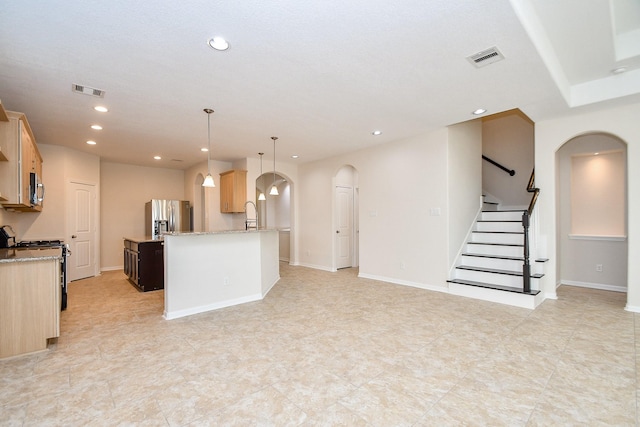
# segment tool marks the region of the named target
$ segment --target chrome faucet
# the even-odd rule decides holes
[[[247,230],[251,228],[256,228],[254,229],[258,230],[259,222],[259,213],[256,205],[253,201],[249,200],[250,201],[245,202],[244,206],[245,220],[245,230]],[[254,210],[256,217],[253,219],[248,218],[247,211],[247,205],[250,204],[254,207]]]

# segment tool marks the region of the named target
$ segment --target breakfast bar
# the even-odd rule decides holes
[[[277,230],[235,230],[229,231],[195,232],[176,232],[164,234],[164,264],[165,300],[163,317],[168,320],[262,299],[279,279],[279,242]]]

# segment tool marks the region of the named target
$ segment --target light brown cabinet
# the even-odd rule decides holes
[[[31,173],[35,173],[41,180],[42,173],[42,157],[38,149],[32,132],[25,115],[21,113],[6,111],[7,121],[0,121],[0,150],[8,161],[0,163],[0,202],[7,209],[23,211],[41,211],[42,205],[33,204],[30,199]],[[37,190],[38,195],[43,195],[44,188],[40,186]]]
[[[240,213],[244,212],[244,205],[246,201],[246,179],[247,171],[243,170],[231,170],[220,174],[220,211],[223,213]]]
[[[60,336],[60,311],[62,290],[60,284],[60,259],[48,259],[18,262],[0,262],[0,359],[43,350],[47,349],[47,339]]]

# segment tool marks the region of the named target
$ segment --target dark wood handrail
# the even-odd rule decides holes
[[[516,170],[508,169],[508,168],[493,160],[484,155],[482,155],[482,159],[490,163],[506,172],[511,176],[514,176],[516,172],[514,171]]]
[[[529,193],[533,193],[528,209],[523,212],[522,221],[524,231],[523,254],[524,261],[523,266],[523,292],[529,293],[531,289],[530,284],[530,280],[531,276],[530,271],[529,248],[529,240],[528,235],[530,219],[538,197],[540,190],[539,188],[535,187],[535,169],[533,169],[527,186],[527,190]]]
[[[535,187],[535,169],[533,169],[527,186],[527,192],[532,193],[533,193],[528,209],[529,216],[530,215],[531,215],[535,206],[540,190],[539,188]]]

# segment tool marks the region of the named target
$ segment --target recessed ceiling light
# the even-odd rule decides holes
[[[300,157],[297,155],[292,155],[291,158],[296,159]]]
[[[610,72],[613,74],[620,74],[624,73],[627,69],[626,67],[619,67],[614,69]]]
[[[220,37],[214,37],[210,39],[209,39],[207,43],[210,47],[214,49],[219,51],[223,51],[227,50],[230,46],[229,44],[224,38]]]
[[[98,144],[96,142],[92,140],[89,140],[85,142],[89,145],[94,145]]]
[[[95,106],[94,109],[99,112],[108,112],[108,109],[106,107],[102,106]]]
[[[209,151],[208,148],[204,147],[200,149],[202,152],[207,152]]]
[[[161,160],[161,156],[157,156],[157,155],[153,157],[155,160]]]
[[[382,134],[383,133],[379,130],[376,130],[372,132],[372,135],[377,136]]]
[[[594,155],[596,155],[596,156],[600,154],[599,152],[595,152]]]
[[[481,109],[476,109],[472,114],[476,115],[480,115],[486,113],[487,110],[485,109],[479,108]]]
[[[103,129],[102,126],[95,124],[90,126],[92,127],[91,128],[95,130],[101,130]]]

